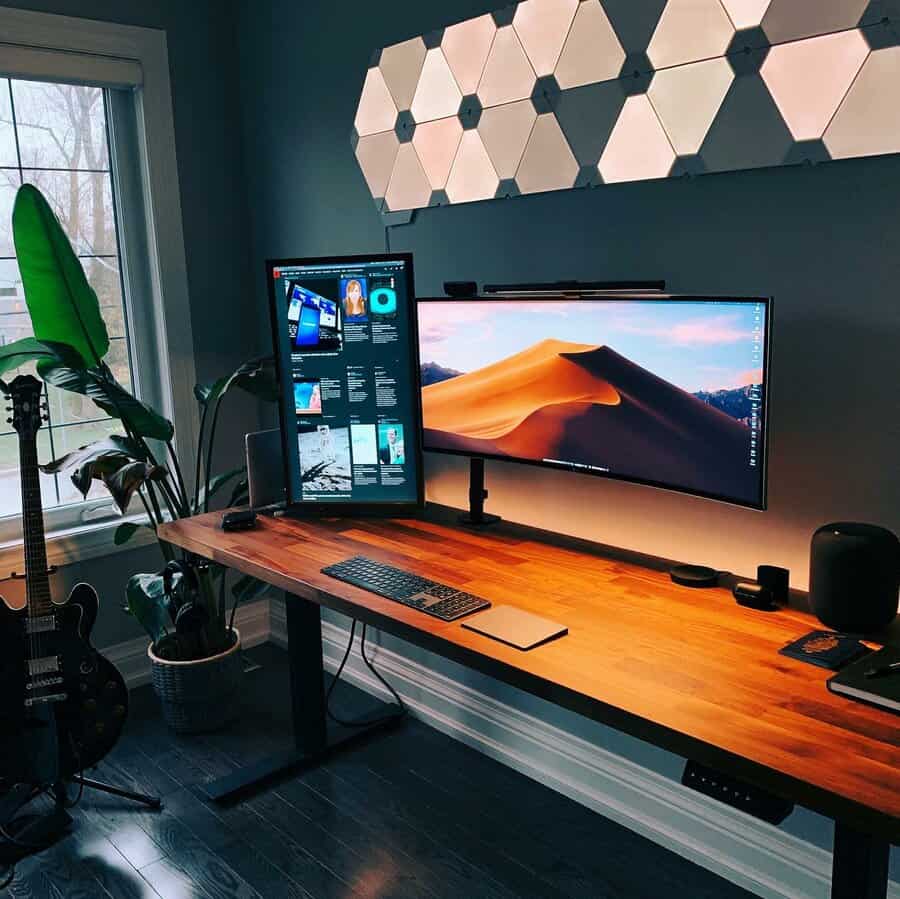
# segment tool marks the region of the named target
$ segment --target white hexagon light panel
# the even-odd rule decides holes
[[[629,0],[525,0],[378,51],[365,77],[354,121],[353,145],[363,176],[379,210],[389,212],[587,186],[900,152],[900,105],[895,100],[900,79],[900,32],[885,14],[884,0]]]

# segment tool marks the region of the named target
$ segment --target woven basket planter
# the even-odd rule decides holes
[[[195,661],[171,661],[155,655],[152,645],[147,649],[152,668],[152,682],[161,702],[165,721],[176,733],[200,733],[214,731],[224,726],[235,718],[238,712],[238,696],[243,677],[240,634],[235,627],[234,632],[235,641],[231,648],[215,656]]]

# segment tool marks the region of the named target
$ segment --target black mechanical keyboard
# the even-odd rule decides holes
[[[490,608],[490,602],[482,598],[363,556],[357,556],[321,569],[322,573],[424,612],[445,621],[452,621],[479,610]]]

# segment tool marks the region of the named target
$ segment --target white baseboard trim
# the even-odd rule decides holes
[[[130,689],[150,682],[151,676],[150,662],[147,653],[148,637],[140,637],[100,650],[103,654],[121,673]],[[243,647],[251,647],[266,642],[270,637],[270,603],[266,599],[238,609],[235,619],[235,625],[240,632]]]
[[[756,819],[709,800],[671,780],[442,675],[391,650],[373,645],[370,657],[390,680],[416,717],[547,786],[765,899],[828,899],[830,892],[831,858],[830,853]],[[391,698],[354,651],[342,675],[350,682],[383,700]],[[345,649],[350,630],[323,621],[323,641],[326,668],[334,672]],[[270,603],[271,641],[285,647],[287,640],[283,603]],[[888,899],[900,899],[900,883],[890,882]]]

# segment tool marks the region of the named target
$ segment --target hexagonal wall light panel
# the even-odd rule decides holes
[[[426,54],[425,44],[421,36],[383,49],[381,53],[378,67],[398,109],[409,109],[416,91]]]
[[[421,124],[417,126],[412,142],[432,189],[437,190],[444,189],[464,130],[457,116],[446,118]]]
[[[468,130],[463,133],[446,186],[447,195],[451,203],[467,202],[477,200],[494,198],[497,190],[499,179],[481,138],[477,130]]]
[[[617,77],[626,58],[626,54],[600,2],[586,2],[579,5],[565,43],[554,70],[556,80],[562,90],[613,79]]]
[[[536,80],[536,76],[514,28],[510,25],[497,31],[477,90],[477,94],[484,108],[520,100],[530,96]]]
[[[770,5],[773,0],[720,0],[735,29],[739,30],[756,27],[760,25]]]
[[[513,21],[513,26],[524,48],[536,75],[542,77],[552,74],[558,61],[578,7],[578,0],[525,0],[518,5]]]
[[[895,101],[900,74],[900,41],[883,21],[887,7],[873,0],[526,0],[377,50],[366,73],[353,125],[352,145],[367,185],[380,210],[390,212],[605,183],[734,170],[900,152],[900,105]]]
[[[680,155],[689,155],[697,153],[731,85],[734,76],[732,68],[725,59],[720,57],[656,72],[648,92],[649,99],[663,126],[675,151]]]
[[[479,84],[497,29],[493,19],[488,13],[479,17],[455,24],[445,29],[441,44],[441,48],[463,95],[473,95]]]
[[[763,78],[795,140],[800,141],[820,138],[848,91],[869,53],[869,47],[859,30],[855,29],[779,45],[770,50],[760,70]]]
[[[482,113],[478,126],[478,130],[498,176],[502,179],[514,178],[536,119],[537,114],[530,99],[489,108]]]
[[[579,166],[554,115],[550,112],[537,117],[520,163],[515,179],[519,189],[523,194],[570,188],[574,186]]]
[[[728,46],[736,29],[718,0],[669,0],[647,49],[647,55],[656,70],[722,55]]]
[[[427,51],[410,109],[417,124],[455,115],[459,109],[462,94],[441,49],[435,48]]]
[[[851,88],[825,132],[823,139],[829,153],[836,159],[900,152],[900,106],[896,98],[896,86],[900,81],[900,46],[871,52]]]
[[[675,160],[676,154],[647,96],[636,95],[627,98],[598,164],[599,172],[605,183],[642,180],[667,177]]]

